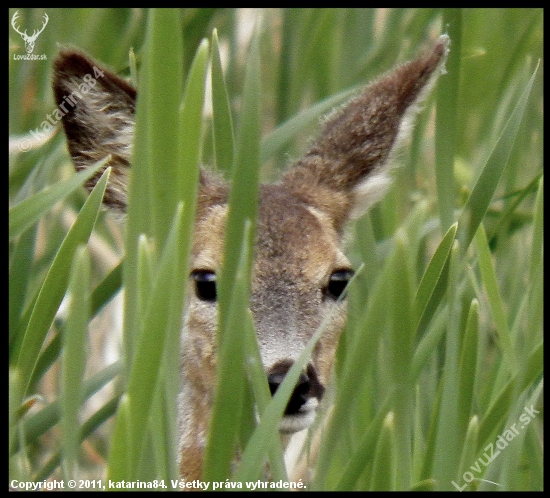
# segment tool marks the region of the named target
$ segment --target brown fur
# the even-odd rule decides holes
[[[432,49],[411,62],[398,67],[369,86],[358,96],[326,119],[319,138],[278,183],[261,186],[250,303],[265,371],[274,390],[321,323],[326,319],[328,324],[290,401],[281,426],[282,434],[302,430],[309,425],[329,379],[336,346],[346,318],[345,300],[339,298],[351,274],[350,265],[343,252],[343,239],[346,222],[380,198],[388,182],[387,173],[397,146],[402,139],[420,102],[441,71],[448,47],[448,37],[442,36]],[[191,260],[191,272],[182,343],[183,388],[180,397],[180,471],[186,479],[201,479],[203,454],[216,380],[216,340],[217,312],[216,301],[208,293],[215,289],[215,274],[220,271],[227,214],[228,184],[202,170]],[[118,77],[103,68],[105,76],[62,118],[70,150],[77,169],[82,169],[111,153],[112,179],[104,203],[118,209],[126,209],[126,188],[136,91]],[[68,49],[60,53],[54,63],[54,92],[59,105],[74,91],[85,74],[93,74],[95,63],[83,54]]]

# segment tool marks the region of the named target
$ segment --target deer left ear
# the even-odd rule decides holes
[[[61,50],[54,62],[53,88],[57,106],[57,111],[61,116],[67,138],[69,151],[77,170],[82,170],[111,154],[112,160],[104,167],[113,166],[111,179],[103,201],[111,207],[124,210],[126,206],[126,195],[135,121],[134,117],[137,93],[135,89],[118,76],[104,68],[97,66],[95,62],[82,53],[72,50]],[[102,170],[88,182],[87,187],[92,189],[102,173]]]
[[[370,85],[359,95],[325,121],[320,137],[311,148],[283,178],[287,188],[328,213],[333,219],[338,231],[348,219],[363,214],[366,209],[381,198],[390,183],[389,171],[394,161],[395,152],[410,133],[413,121],[420,108],[422,102],[443,70],[450,41],[448,35],[441,35],[430,51],[409,62],[397,67]]]

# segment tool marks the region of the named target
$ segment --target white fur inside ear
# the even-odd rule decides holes
[[[350,216],[354,220],[362,215],[382,198],[388,189],[392,182],[391,171],[399,162],[398,157],[400,151],[403,150],[410,139],[416,117],[422,109],[422,104],[430,93],[434,86],[439,76],[446,73],[445,66],[446,57],[449,50],[450,38],[446,35],[441,35],[440,40],[445,43],[446,49],[444,55],[439,63],[439,67],[435,70],[415,101],[409,106],[401,120],[396,138],[386,161],[378,167],[353,189],[354,199],[354,204]]]
[[[354,203],[350,215],[350,219],[355,219],[361,216],[371,207],[379,201],[385,194],[392,182],[391,177],[389,174],[389,168],[384,167],[378,172],[370,175],[362,182],[355,187],[353,191],[354,197]]]

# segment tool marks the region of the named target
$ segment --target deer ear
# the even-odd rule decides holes
[[[135,122],[134,114],[137,94],[136,90],[122,79],[104,68],[99,67],[88,56],[73,50],[61,50],[54,62],[53,88],[57,106],[57,111],[61,116],[68,143],[68,148],[77,170],[82,170],[111,154],[112,159],[105,167],[109,166],[113,168],[110,182],[103,201],[111,207],[124,210],[126,206],[126,190]],[[102,170],[88,182],[87,187],[92,189],[101,175]]]
[[[326,119],[320,137],[311,148],[282,179],[287,188],[328,213],[334,221],[335,227],[340,231],[348,218],[359,216],[371,205],[380,199],[390,182],[388,172],[392,164],[396,150],[410,131],[413,119],[418,112],[419,106],[441,73],[448,50],[449,38],[444,34],[437,41],[431,50],[412,61],[397,67],[370,85],[357,97]]]

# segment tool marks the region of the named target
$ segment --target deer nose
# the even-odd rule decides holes
[[[285,409],[285,415],[292,415],[298,413],[304,404],[311,398],[316,397],[320,400],[324,392],[324,388],[319,382],[313,366],[309,365],[306,372],[301,373],[294,389]],[[283,381],[286,375],[294,363],[291,360],[280,362],[273,367],[268,375],[268,380],[270,391],[273,396]]]
[[[309,398],[308,394],[310,390],[310,385],[309,380],[306,374],[302,372],[285,409],[285,415],[289,415],[297,413],[302,406],[306,403]],[[274,395],[280,385],[283,381],[286,374],[276,373],[268,375],[268,382],[272,396]]]

